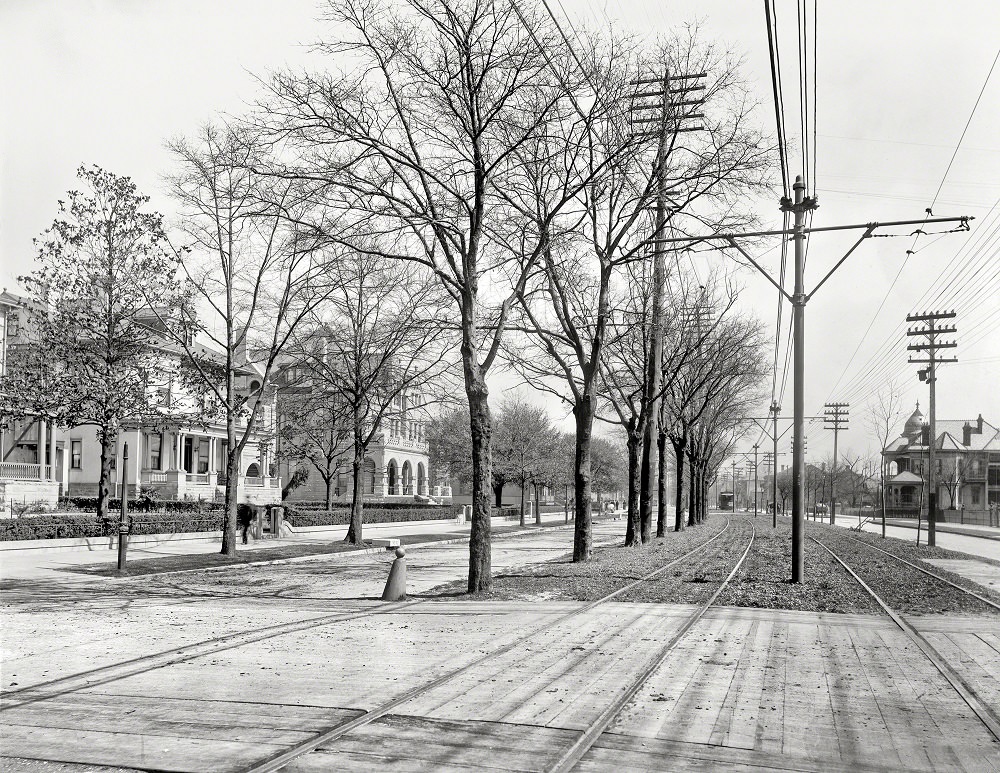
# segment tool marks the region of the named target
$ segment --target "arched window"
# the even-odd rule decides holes
[[[257,478],[255,477],[260,477],[260,469],[257,463],[251,463],[248,467],[246,471],[246,477]]]

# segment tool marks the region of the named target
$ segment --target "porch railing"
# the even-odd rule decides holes
[[[30,480],[41,481],[52,480],[52,466],[48,465],[14,462],[0,462],[0,479],[19,480]]]

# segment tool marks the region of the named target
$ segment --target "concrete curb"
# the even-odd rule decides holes
[[[109,581],[120,581],[148,577],[157,577],[195,572],[212,572],[252,567],[298,563],[320,560],[335,560],[342,557],[346,559],[358,556],[375,555],[391,556],[394,550],[381,547],[360,549],[334,553],[328,553],[277,559],[267,559],[259,561],[249,561],[229,565],[170,570],[134,576],[108,576],[102,578]],[[556,526],[525,526],[525,531],[507,532],[494,535],[495,539],[516,538],[544,531],[564,530],[572,526],[574,522],[567,524],[560,524]],[[403,544],[407,551],[415,549],[445,545],[468,543],[470,538],[466,536],[415,543]],[[595,543],[594,547],[604,547],[611,543]]]

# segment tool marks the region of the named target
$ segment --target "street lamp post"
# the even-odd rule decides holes
[[[119,526],[119,534],[117,562],[118,573],[123,573],[126,565],[127,547],[129,535],[129,528],[127,504],[128,496],[127,492],[128,478],[128,445],[125,441],[123,451],[121,505],[121,514]]]

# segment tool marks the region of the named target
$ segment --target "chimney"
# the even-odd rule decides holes
[[[983,418],[980,412],[977,421],[977,428],[976,433],[980,435],[983,431]]]
[[[930,429],[929,424],[923,424],[921,427],[921,444],[929,447],[930,443]]]
[[[972,426],[967,422],[963,425],[963,438],[962,442],[964,446],[969,446],[971,442],[971,436],[973,432]]]

